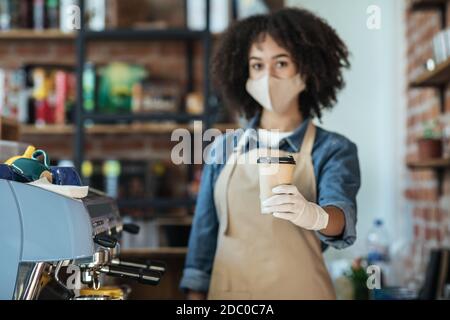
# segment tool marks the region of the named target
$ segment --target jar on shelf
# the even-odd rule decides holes
[[[433,120],[424,122],[423,126],[424,128],[422,136],[417,139],[419,159],[423,160],[428,160],[433,159],[442,158],[443,154],[443,150],[442,127],[437,120]]]
[[[446,125],[443,129],[442,143],[443,145],[443,157],[447,159],[450,158],[450,124],[448,125]]]

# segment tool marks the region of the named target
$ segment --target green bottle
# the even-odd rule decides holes
[[[83,87],[84,111],[87,113],[93,113],[95,110],[95,97],[96,79],[96,75],[95,66],[91,63],[86,63],[83,73]]]

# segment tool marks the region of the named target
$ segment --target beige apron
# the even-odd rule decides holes
[[[215,186],[214,199],[220,223],[216,253],[213,267],[208,299],[335,299],[335,293],[323,259],[320,241],[315,233],[297,226],[288,221],[274,217],[270,214],[261,214],[259,194],[259,175],[256,160],[258,156],[268,154],[267,150],[256,148],[246,153],[240,151],[245,138],[241,138],[237,147],[228,160],[219,176]],[[292,154],[280,150],[276,151],[279,156],[293,155],[297,163],[294,173],[294,183],[307,200],[316,202],[316,184],[311,155],[317,129],[310,121],[300,152]],[[274,155],[273,150],[269,155]]]

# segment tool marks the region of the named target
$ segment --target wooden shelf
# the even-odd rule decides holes
[[[450,82],[450,57],[446,61],[436,66],[436,67],[433,71],[425,72],[411,83],[411,87],[437,87],[444,86]]]
[[[419,0],[412,3],[411,8],[414,11],[426,10],[435,9],[439,9],[446,5],[449,1],[450,0]]]
[[[191,216],[181,216],[179,217],[159,217],[154,219],[155,223],[159,226],[188,226],[192,225],[193,217]]]
[[[72,134],[74,130],[73,126],[67,125],[51,125],[45,126],[25,125],[21,125],[21,135],[55,135]]]
[[[437,169],[450,168],[450,159],[438,158],[440,159],[420,160],[407,162],[407,166],[412,169]]]
[[[86,133],[91,135],[112,134],[167,134],[178,128],[183,128],[191,131],[194,130],[193,125],[189,125],[172,123],[139,123],[135,124],[121,124],[105,125],[97,124],[86,128]],[[73,125],[47,125],[45,126],[21,125],[21,135],[73,135],[75,130]],[[212,126],[224,132],[227,129],[237,129],[239,125],[230,123],[231,124],[219,124]]]
[[[0,40],[73,40],[77,37],[75,33],[65,33],[60,31],[56,29],[54,30],[50,29],[39,31],[34,30],[30,29],[15,29],[17,30],[0,31]]]
[[[162,123],[158,124],[152,123],[147,124],[135,124],[127,125],[123,124],[111,125],[94,125],[86,128],[86,133],[91,134],[142,134],[147,133],[151,134],[158,133],[166,133],[183,126],[169,123],[167,124]],[[44,126],[24,125],[21,130],[22,135],[70,135],[74,134],[75,129],[73,125],[48,125]]]
[[[125,249],[121,250],[120,256],[137,256],[160,255],[185,255],[187,252],[188,248],[186,247],[156,247],[154,248],[141,248]]]

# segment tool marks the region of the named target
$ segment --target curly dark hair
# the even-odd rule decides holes
[[[311,116],[321,119],[323,109],[331,109],[337,101],[336,93],[346,85],[342,75],[342,67],[349,68],[349,52],[346,46],[336,32],[326,21],[307,10],[295,8],[285,8],[271,14],[253,16],[234,23],[221,37],[215,49],[211,64],[212,79],[213,83],[227,104],[236,108],[248,118],[252,117],[262,108],[247,92],[245,88],[246,82],[249,76],[249,51],[253,43],[261,41],[261,37],[268,34],[282,47],[290,53],[295,64],[306,81],[306,90],[299,95],[300,112],[305,117]]]

